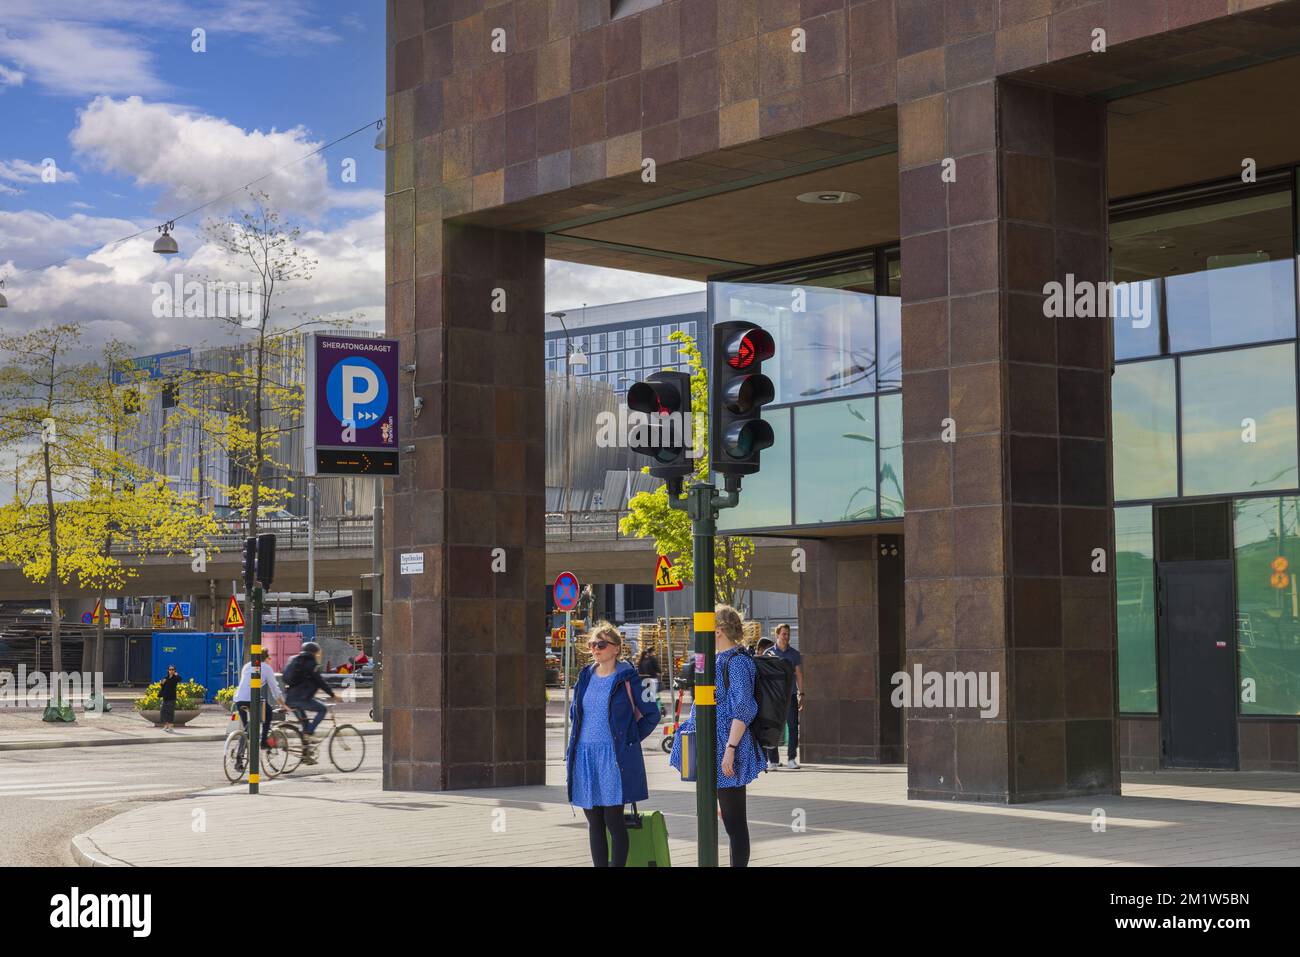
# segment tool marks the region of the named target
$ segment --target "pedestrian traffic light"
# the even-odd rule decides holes
[[[629,389],[627,403],[630,410],[648,415],[648,427],[637,426],[633,429],[631,446],[635,452],[653,457],[655,462],[648,471],[656,477],[670,479],[688,476],[694,472],[692,428],[691,376],[687,373],[667,370],[652,373],[647,381],[634,383]],[[639,433],[645,436],[645,441],[637,441]]]
[[[258,540],[254,537],[248,537],[244,544],[243,555],[242,576],[247,592],[252,592],[256,579]]]
[[[762,406],[774,400],[775,390],[771,379],[761,373],[762,362],[773,357],[775,350],[771,335],[756,324],[746,321],[728,321],[714,324],[713,336],[711,388],[710,465],[714,471],[725,474],[751,474],[760,470],[760,452],[774,443],[772,426],[762,419]]]
[[[274,575],[276,536],[268,533],[259,535],[256,540],[256,579],[266,589],[270,588]]]

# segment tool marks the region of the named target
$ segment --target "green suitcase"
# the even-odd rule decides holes
[[[629,837],[629,850],[626,867],[670,867],[670,855],[666,822],[662,812],[655,811],[641,814],[634,803],[631,812],[624,815]],[[607,833],[607,840],[612,851],[612,841]]]

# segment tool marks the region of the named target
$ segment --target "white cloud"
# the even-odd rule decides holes
[[[64,218],[58,218],[47,213],[29,209],[20,211],[0,211],[0,259],[12,260],[24,269],[31,269],[60,259],[80,249],[93,248],[138,231],[140,227],[128,220],[116,218],[94,217],[80,213]]]
[[[302,127],[281,131],[245,130],[227,121],[174,104],[145,101],[135,96],[122,100],[100,95],[81,111],[70,138],[78,153],[105,170],[133,177],[136,186],[161,187],[160,208],[170,211],[188,209],[229,193],[246,183],[264,176],[254,187],[271,195],[273,203],[284,213],[314,216],[326,209],[337,207],[376,209],[381,206],[383,196],[374,190],[332,190],[323,154],[307,156],[321,145]]]
[[[9,86],[17,86],[22,85],[25,79],[25,75],[20,71],[7,67],[3,64],[0,64],[0,92],[3,92],[3,88]]]
[[[707,286],[699,282],[549,259],[546,264],[546,308],[548,312],[563,309],[579,308],[584,304],[591,306],[630,301],[704,290]]]
[[[15,159],[11,161],[0,160],[0,180],[15,183],[43,183],[44,163],[35,163],[21,159]],[[69,183],[74,183],[78,181],[76,174],[70,171],[61,169],[56,166],[56,177],[54,182]]]
[[[166,90],[166,85],[154,74],[152,56],[138,35],[94,24],[36,18],[25,28],[15,28],[14,24],[24,22],[9,16],[7,29],[0,30],[0,56],[15,63],[39,85],[53,93],[76,96],[101,93],[133,93],[154,94]]]

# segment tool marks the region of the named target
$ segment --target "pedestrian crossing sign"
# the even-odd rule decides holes
[[[225,618],[224,627],[231,628],[243,628],[245,625],[245,620],[236,598],[232,595]]]
[[[671,562],[666,555],[659,555],[655,571],[655,585],[656,591],[674,591],[683,589],[683,584],[677,574],[673,570]]]

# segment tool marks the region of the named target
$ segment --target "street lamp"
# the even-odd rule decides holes
[[[164,255],[173,255],[179,252],[178,244],[171,234],[171,230],[175,228],[173,221],[157,227],[160,236],[153,246],[153,253]]]
[[[0,294],[0,308],[7,308],[7,300],[1,291]],[[4,288],[5,281],[2,279],[0,279],[0,291]]]
[[[375,124],[377,132],[374,142],[374,149],[382,151],[386,150],[386,134],[384,128],[384,119],[379,119]]]

